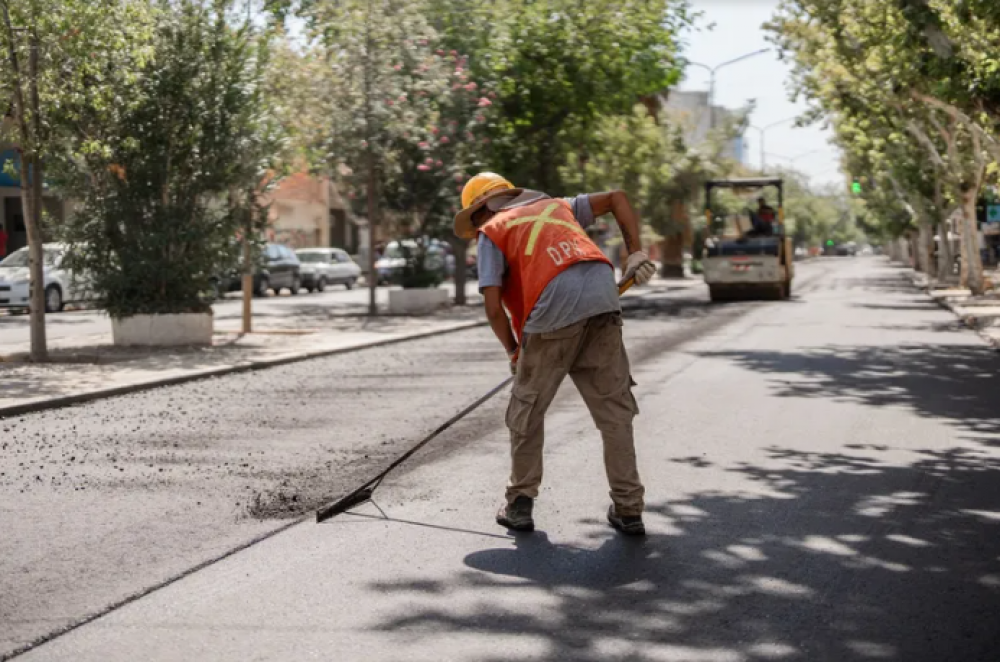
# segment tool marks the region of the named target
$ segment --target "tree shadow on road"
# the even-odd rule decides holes
[[[979,345],[904,345],[885,347],[859,346],[826,346],[803,351],[758,351],[748,350],[708,352],[704,356],[727,359],[756,373],[772,375],[770,383],[779,397],[818,398],[855,402],[873,406],[905,406],[925,417],[943,420],[952,425],[986,436],[981,441],[1000,447],[1000,356]]]
[[[593,528],[591,548],[554,544],[543,534],[516,538],[514,545],[474,552],[464,559],[469,569],[445,587],[431,586],[417,575],[411,582],[375,584],[372,591],[407,594],[407,610],[385,621],[379,630],[437,637],[475,633],[499,642],[493,661],[528,658],[502,649],[503,642],[522,642],[537,660],[811,660],[988,661],[1000,657],[1000,535],[1000,460],[981,451],[923,451],[909,464],[879,456],[891,449],[860,448],[850,454],[819,454],[772,447],[765,463],[728,468],[762,488],[753,492],[703,491],[673,504],[654,504],[648,509],[651,534],[644,540],[624,539],[603,528]],[[519,608],[518,599],[532,600]]]
[[[833,289],[845,289],[892,294],[905,294],[915,296],[920,296],[920,292],[914,285],[911,279],[901,272],[883,272],[878,275],[868,275],[864,277],[837,277],[832,280]]]

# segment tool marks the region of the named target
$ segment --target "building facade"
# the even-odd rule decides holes
[[[705,141],[709,136],[712,126],[713,118],[716,128],[736,119],[737,115],[735,111],[719,106],[709,106],[709,93],[705,91],[690,91],[668,90],[656,96],[657,106],[684,129],[684,142],[691,147],[696,147]],[[737,135],[728,142],[722,153],[723,157],[743,163],[746,151],[746,145],[743,133],[745,127],[737,126]]]
[[[262,203],[269,206],[269,226],[267,232],[267,239],[295,249],[313,247],[340,247],[353,255],[366,255],[368,240],[367,224],[363,221],[352,217],[331,178],[310,175],[302,171],[285,178],[262,199]]]
[[[27,245],[27,235],[20,188],[20,158],[16,149],[9,145],[0,145],[0,227],[7,233],[7,255]],[[63,222],[68,211],[68,204],[59,198],[43,194],[43,210],[44,214],[43,235],[47,240],[45,228]]]

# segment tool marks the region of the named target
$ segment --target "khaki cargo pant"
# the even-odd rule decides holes
[[[605,466],[612,500],[619,515],[628,516],[642,514],[644,490],[637,469],[633,435],[633,419],[638,410],[631,388],[630,368],[622,337],[622,318],[617,312],[595,316],[554,332],[524,335],[506,421],[511,434],[512,469],[506,495],[509,504],[520,494],[536,499],[543,473],[544,416],[566,374],[571,377],[582,396],[603,439]]]

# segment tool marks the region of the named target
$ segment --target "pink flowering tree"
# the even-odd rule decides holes
[[[491,96],[496,96],[470,76],[465,57],[454,51],[435,49],[417,61],[393,65],[409,75],[407,90],[398,97],[401,123],[394,135],[391,160],[385,172],[385,203],[404,218],[411,233],[439,238],[450,237],[452,219],[459,209],[461,189],[468,177],[482,166],[481,155],[489,140],[486,134],[493,117]]]
[[[403,138],[429,126],[436,110],[433,93],[445,84],[433,78],[444,73],[430,66],[435,52],[430,41],[435,37],[418,4],[401,0],[310,0],[300,4],[297,14],[307,22],[309,38],[320,61],[326,64],[312,94],[325,119],[324,129],[313,136],[319,148],[312,151],[324,155],[314,166],[336,177],[356,215],[367,219],[370,231],[369,270],[374,275],[374,246],[395,238],[384,221],[392,221],[415,208],[412,201],[401,204],[399,177],[408,158],[402,150],[411,139]],[[369,300],[370,315],[377,313],[374,278],[369,278],[371,292]]]
[[[303,152],[324,155],[313,166],[336,176],[356,215],[369,219],[375,243],[388,242],[403,235],[442,238],[450,235],[451,220],[458,207],[461,185],[479,164],[481,151],[487,147],[486,128],[493,123],[494,94],[470,75],[466,59],[457,52],[441,48],[438,34],[428,23],[419,4],[400,0],[311,0],[300,4],[297,13],[306,21],[314,58],[326,66],[310,90],[315,103],[301,106],[299,116],[325,118],[320,130],[306,132],[317,146]],[[369,302],[374,313],[374,293]]]
[[[493,92],[472,78],[468,70],[466,58],[457,52],[434,49],[418,60],[393,64],[394,71],[409,75],[407,91],[398,96],[400,121],[384,175],[383,186],[386,205],[398,215],[410,235],[422,239],[446,239],[452,247],[457,304],[465,304],[466,242],[457,240],[452,231],[452,219],[461,206],[461,191],[469,176],[483,167],[481,155],[490,142],[487,133],[493,118]],[[422,40],[417,44],[429,46],[431,40]]]

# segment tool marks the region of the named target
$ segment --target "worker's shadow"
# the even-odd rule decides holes
[[[665,559],[666,544],[662,536],[648,536],[644,538],[628,538],[612,533],[596,550],[552,543],[543,531],[530,534],[517,534],[514,538],[514,548],[492,549],[471,553],[463,561],[469,568],[488,573],[522,578],[545,586],[573,586],[595,589],[606,589],[629,584],[654,577]]]

